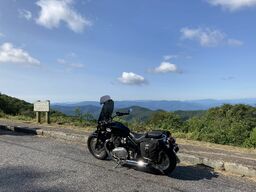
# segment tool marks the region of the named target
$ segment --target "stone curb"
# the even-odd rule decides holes
[[[224,166],[225,171],[230,172],[244,176],[247,176],[256,177],[256,167],[243,165],[241,164],[229,162],[226,162],[225,161]]]
[[[38,135],[37,133],[38,129],[34,128],[30,128],[18,126],[2,125],[0,125],[0,129],[3,129],[9,131],[24,133],[34,135]]]
[[[86,135],[72,134],[56,131],[49,131],[43,130],[39,128],[31,128],[18,126],[0,125],[0,129],[3,129],[9,131],[24,133],[34,135],[38,135],[55,138],[56,139],[61,139],[67,141],[74,142],[85,143],[85,141],[87,141],[88,136]]]
[[[216,170],[220,170],[225,171],[243,176],[245,176],[256,177],[256,166],[249,166],[237,163],[221,161],[222,160],[217,160],[206,158],[201,156],[197,156],[189,154],[183,153],[178,153],[177,155],[181,162],[190,163],[188,164],[196,165],[200,164],[203,165],[210,167]],[[38,135],[55,138],[55,139],[59,139],[71,142],[76,142],[86,144],[88,137],[87,135],[83,135],[66,133],[57,131],[46,131],[41,129],[33,128],[22,127],[18,126],[0,125],[0,129],[2,129],[10,131],[26,133],[27,134]]]

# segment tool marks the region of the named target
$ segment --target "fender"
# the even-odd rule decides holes
[[[89,135],[92,136],[96,136],[97,138],[98,134],[98,131],[96,129],[94,132]]]

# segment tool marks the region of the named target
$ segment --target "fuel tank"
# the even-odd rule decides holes
[[[121,123],[119,122],[113,122],[109,124],[109,126],[111,129],[113,134],[119,136],[123,137],[127,137],[129,135],[130,131],[130,129]]]

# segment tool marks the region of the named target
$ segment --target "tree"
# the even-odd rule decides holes
[[[244,142],[244,146],[249,147],[251,147],[256,148],[256,128],[254,128],[250,135],[250,137]]]
[[[160,129],[165,130],[178,131],[182,130],[183,126],[183,122],[181,120],[179,116],[174,113],[170,112],[159,111],[159,112],[154,113],[148,122],[148,123],[152,128],[153,129]]]
[[[79,118],[79,121],[82,121],[83,119],[83,115],[80,109],[81,108],[76,108],[74,114],[75,112],[75,116],[78,120]]]
[[[93,115],[89,113],[84,113],[82,116],[83,119],[87,121],[93,121],[94,119]]]
[[[213,108],[208,110],[203,116],[190,119],[185,123],[186,131],[192,133],[192,138],[199,140],[202,140],[222,144],[230,144],[239,146],[243,145],[246,140],[250,137],[251,133],[256,126],[256,117],[255,119],[256,112],[256,108],[246,105],[229,105],[227,104],[220,107]]]

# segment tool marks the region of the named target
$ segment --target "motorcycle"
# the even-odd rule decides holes
[[[114,103],[110,96],[104,96],[100,98],[100,102],[103,106],[99,118],[98,123],[97,130],[91,134],[88,138],[87,145],[90,152],[95,158],[102,160],[109,158],[113,160],[117,163],[116,167],[119,165],[123,166],[126,165],[138,167],[148,168],[152,168],[158,170],[164,174],[169,174],[175,169],[176,165],[179,160],[176,154],[179,150],[178,146],[175,140],[171,135],[169,131],[163,131],[159,130],[155,131],[152,131],[142,134],[131,132],[129,128],[119,122],[113,121],[116,116],[120,117],[125,115],[129,115],[131,111],[125,112],[117,112],[112,118],[112,114],[114,109]]]

